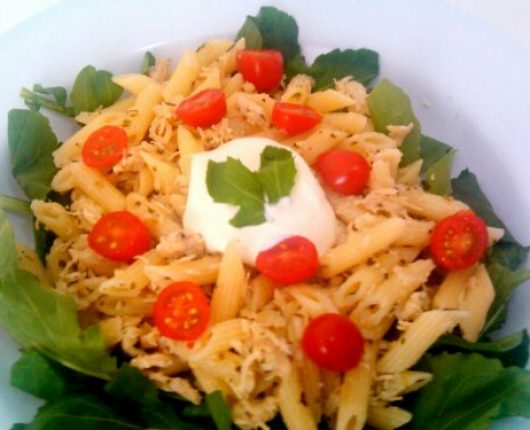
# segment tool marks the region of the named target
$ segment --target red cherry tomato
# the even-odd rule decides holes
[[[315,164],[315,168],[328,186],[335,191],[344,195],[351,195],[361,193],[368,183],[371,168],[366,159],[361,155],[353,151],[341,150],[330,150],[320,155]]]
[[[256,262],[256,266],[261,273],[275,283],[286,285],[302,282],[310,278],[316,274],[319,262],[318,255],[315,245],[309,240],[301,236],[292,236],[278,243],[271,248],[259,253]]]
[[[284,130],[289,134],[294,135],[311,129],[321,122],[322,116],[311,107],[299,104],[282,102],[277,102],[274,106],[272,113],[272,122],[276,127]]]
[[[209,303],[202,289],[194,283],[190,282],[178,282],[170,285],[163,289],[159,294],[155,303],[153,314],[156,326],[162,335],[177,340],[192,341],[197,339],[205,330],[209,322],[210,316],[210,308]]]
[[[242,50],[237,53],[236,61],[237,65],[237,69],[242,75],[245,80],[255,85],[257,92],[268,92],[273,90],[279,86],[283,75],[284,69],[283,57],[281,52],[276,50]]]
[[[110,168],[116,164],[124,157],[128,144],[127,135],[124,129],[117,126],[108,125],[102,127],[91,134],[86,141],[82,150],[82,157],[83,161],[87,166],[100,169]]]
[[[345,372],[357,366],[361,360],[364,350],[364,340],[356,325],[343,315],[328,313],[319,316],[310,322],[305,329],[302,340],[302,344],[305,355],[321,367],[330,370],[338,372]]]
[[[443,219],[436,224],[431,234],[430,241],[430,248],[433,259],[439,267],[450,271],[463,269],[471,266],[480,260],[484,254],[488,244],[488,235],[485,222],[471,211],[463,210]]]
[[[127,262],[132,261],[134,257],[144,253],[149,249],[151,236],[145,224],[137,217],[130,212],[122,211],[107,214],[100,218],[93,228],[88,237],[89,246],[97,253],[111,260]]]
[[[178,107],[176,112],[183,122],[192,126],[206,128],[218,123],[225,115],[227,110],[225,93],[219,89],[207,89],[196,94],[184,100]]]

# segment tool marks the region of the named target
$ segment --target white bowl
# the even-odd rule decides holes
[[[425,133],[453,145],[458,151],[455,172],[467,166],[477,174],[483,189],[492,201],[497,212],[520,241],[530,244],[530,174],[528,167],[530,148],[528,128],[530,121],[530,53],[512,43],[509,39],[469,18],[443,2],[401,1],[280,1],[270,0],[264,3],[275,5],[293,15],[300,26],[300,41],[309,57],[321,49],[366,47],[379,51],[381,58],[381,74],[402,87],[410,96]],[[75,1],[62,2],[0,37],[0,134],[3,138],[0,149],[0,192],[19,196],[20,192],[10,176],[6,140],[7,112],[10,108],[24,106],[18,96],[19,88],[33,84],[60,85],[72,83],[76,73],[88,63],[117,72],[139,70],[144,50],[151,50],[158,54],[176,58],[184,48],[195,48],[204,40],[221,36],[233,37],[247,14],[256,14],[262,2],[254,0],[177,2],[169,0],[148,1],[116,0],[111,2],[103,0]],[[9,368],[18,355],[16,344],[0,329],[0,428],[8,428],[12,423],[30,420],[38,404],[36,400],[9,386]],[[510,306],[510,318],[505,331],[530,327],[530,316],[527,310],[530,299],[530,289],[521,288]],[[517,419],[503,422],[495,427],[510,429],[528,427],[528,422]],[[17,219],[17,231],[20,239],[29,240],[29,225]],[[66,137],[72,128],[59,126],[56,130],[60,138]]]

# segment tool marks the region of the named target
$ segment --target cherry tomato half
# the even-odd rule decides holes
[[[366,159],[361,155],[353,151],[341,150],[330,150],[320,155],[315,164],[315,168],[328,186],[335,191],[343,195],[351,195],[361,193],[368,183],[371,168]]]
[[[209,322],[210,316],[210,307],[207,299],[202,289],[194,283],[190,282],[178,282],[170,285],[163,289],[159,294],[155,302],[153,314],[156,326],[162,335],[177,340],[193,341],[199,337],[205,330]]]
[[[268,92],[273,90],[279,86],[284,72],[284,65],[282,53],[276,50],[242,50],[237,53],[236,61],[237,69],[242,75],[245,80],[255,85],[257,92]]]
[[[443,219],[436,224],[431,234],[430,241],[430,248],[434,261],[439,267],[450,271],[463,269],[471,266],[480,260],[484,254],[488,244],[488,235],[485,222],[471,211],[463,210]]]
[[[137,217],[131,213],[126,211],[119,211],[106,214],[98,220],[88,236],[89,247],[99,254],[111,260],[117,261],[130,262],[135,257],[145,252],[149,249],[151,236],[145,224]]]
[[[108,125],[102,127],[91,134],[86,141],[82,150],[82,160],[87,166],[100,169],[110,168],[116,164],[124,157],[128,144],[127,135],[124,129],[117,126]]]
[[[316,274],[319,262],[318,255],[315,245],[311,241],[304,237],[300,236],[292,236],[278,243],[272,247],[258,254],[256,262],[256,266],[261,273],[275,283],[286,285],[302,282],[310,278]]]
[[[218,123],[225,116],[227,109],[225,93],[219,89],[207,89],[196,94],[184,100],[178,107],[176,112],[183,122],[192,126],[206,128]]]
[[[305,355],[321,367],[330,370],[338,372],[345,372],[357,366],[361,360],[364,350],[364,340],[357,326],[345,316],[339,314],[327,313],[321,315],[309,322],[305,329],[302,340],[302,345]]]
[[[294,135],[311,129],[321,122],[322,116],[311,107],[299,104],[282,102],[277,102],[274,106],[272,113],[272,122],[276,127],[284,130],[289,134]]]

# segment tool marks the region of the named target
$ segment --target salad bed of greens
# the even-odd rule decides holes
[[[232,428],[229,408],[220,391],[208,395],[200,406],[186,404],[183,400],[158,391],[142,373],[128,365],[118,351],[108,351],[99,326],[80,327],[74,300],[46,287],[28,272],[20,268],[13,229],[2,210],[31,215],[28,202],[0,195],[0,323],[22,347],[22,355],[12,368],[11,384],[46,401],[30,424],[14,424],[14,430],[89,429],[212,429],[227,430]],[[452,334],[439,340],[416,367],[433,373],[434,379],[419,392],[407,397],[403,403],[415,416],[407,428],[439,430],[486,429],[494,419],[512,416],[530,417],[530,372],[524,369],[528,361],[529,338],[526,330],[499,339],[491,337],[506,319],[509,297],[516,288],[530,278],[530,271],[523,267],[529,250],[520,244],[496,215],[480,188],[475,175],[466,169],[451,180],[451,164],[455,151],[450,146],[424,135],[406,94],[388,80],[382,80],[371,88],[368,104],[376,129],[385,133],[387,125],[415,124],[401,148],[404,166],[422,157],[424,185],[431,193],[453,196],[467,203],[488,225],[504,228],[507,234],[489,251],[485,262],[496,291],[483,333],[477,343],[470,343]],[[113,104],[121,95],[123,90],[112,82],[110,73],[87,65],[78,75],[69,96],[65,88],[35,85],[32,90],[22,89],[21,95],[29,109],[12,109],[8,117],[8,143],[13,176],[29,199],[63,199],[52,192],[50,183],[56,171],[51,154],[59,145],[46,117],[39,112],[42,107],[70,116]],[[311,66],[305,62],[298,40],[298,26],[291,16],[273,7],[262,7],[257,16],[248,16],[236,37],[246,37],[247,47],[278,49],[283,53],[288,79],[300,72],[315,78],[316,90],[332,86],[335,79],[351,75],[368,87],[379,74],[378,53],[367,49],[333,50],[317,57]],[[53,237],[40,228],[34,232],[38,254],[43,258]],[[141,70],[146,73],[156,60],[151,53],[146,53]],[[285,428],[279,418],[270,423],[273,429]]]

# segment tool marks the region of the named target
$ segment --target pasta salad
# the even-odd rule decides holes
[[[449,429],[488,428],[492,419],[513,416],[530,417],[530,375],[526,369],[529,342],[526,331],[500,338],[490,336],[505,322],[510,292],[530,278],[524,264],[528,250],[511,235],[481,191],[474,175],[466,169],[451,180],[452,147],[424,135],[405,92],[387,79],[378,80],[378,53],[368,49],[331,50],[308,65],[302,54],[295,19],[274,7],[262,7],[256,16],[248,16],[234,40],[212,40],[182,54],[173,68],[169,60],[146,53],[140,72],[116,76],[88,65],[78,74],[68,98],[66,88],[37,85],[20,93],[29,109],[12,109],[7,122],[12,174],[30,201],[1,196],[0,208],[35,217],[35,249],[16,242],[8,217],[0,210],[0,324],[25,348],[12,370],[12,384],[46,401],[30,424],[14,424],[13,429],[73,428],[146,429],[238,428],[245,429]],[[80,128],[60,145],[41,109],[74,117]]]

